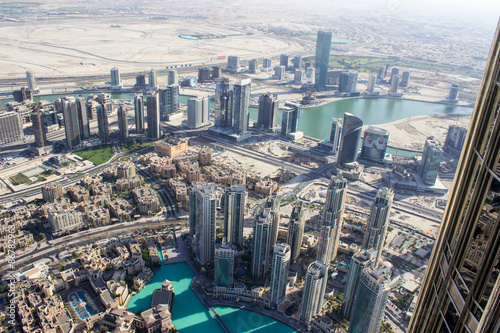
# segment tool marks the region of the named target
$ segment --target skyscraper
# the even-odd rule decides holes
[[[249,120],[250,95],[251,85],[251,79],[244,79],[234,85],[234,113],[233,132],[236,134],[243,134],[248,132]]]
[[[434,185],[437,178],[438,174],[443,153],[443,150],[440,143],[432,137],[426,139],[420,170],[419,172],[423,182],[428,185]]]
[[[300,110],[300,106],[297,104],[289,102],[285,102],[285,107],[282,111],[282,115],[281,136],[286,138],[290,133],[298,132],[298,122]]]
[[[305,75],[304,70],[300,69],[296,69],[294,75],[294,84],[301,85],[303,83]]]
[[[303,234],[305,225],[305,219],[304,212],[301,205],[294,207],[291,214],[289,222],[288,227],[287,243],[290,245],[291,261],[295,262],[299,255],[301,250]]]
[[[195,252],[197,260],[203,265],[213,261],[215,253],[215,231],[216,227],[215,223],[216,203],[215,185],[202,185],[196,184],[191,187],[189,206],[190,205],[189,213],[190,223],[190,234],[191,232],[191,224],[193,224],[195,237]]]
[[[179,111],[179,85],[169,85],[164,88],[161,88],[158,90],[160,111],[160,118],[166,120],[168,119],[168,115]]]
[[[352,114],[346,112],[344,115],[343,125],[341,139],[339,154],[338,159],[338,163],[343,165],[347,163],[351,163],[356,161],[360,144],[360,140],[362,131],[363,121],[359,118]]]
[[[74,97],[65,97],[62,101],[63,114],[65,127],[66,141],[67,147],[70,149],[77,147],[81,144],[80,129],[78,117],[78,112],[76,102]]]
[[[128,121],[127,112],[124,105],[122,104],[121,103],[117,110],[118,126],[119,128],[120,140],[123,141],[127,139],[129,135],[128,128]]]
[[[220,286],[229,287],[233,287],[234,258],[235,254],[235,250],[231,243],[224,243],[222,244],[217,244],[215,250],[214,281],[215,285]]]
[[[410,72],[406,71],[403,71],[402,76],[402,78],[400,82],[400,87],[408,87],[410,78]]]
[[[176,70],[169,70],[168,73],[167,81],[167,85],[178,85],[178,74]]]
[[[371,249],[360,251],[354,254],[351,259],[347,276],[347,280],[344,291],[344,303],[342,307],[343,316],[349,321],[351,314],[355,296],[356,292],[359,288],[359,284],[363,271],[367,268],[373,268],[375,261],[377,253],[375,249]]]
[[[328,267],[320,262],[316,261],[309,265],[306,274],[302,297],[299,312],[301,321],[310,322],[314,316],[316,316],[321,310],[324,303],[324,297],[328,276]]]
[[[155,139],[160,139],[160,120],[159,105],[158,92],[149,92],[147,98],[147,130],[148,138]]]
[[[339,82],[339,91],[342,92],[353,93],[357,91],[357,84],[358,72],[354,71],[350,71],[341,73],[340,75]]]
[[[80,136],[81,140],[88,139],[90,138],[90,127],[88,117],[86,104],[86,100],[82,97],[77,97],[75,100],[77,108]]]
[[[270,213],[271,229],[271,235],[269,239],[269,249],[272,249],[277,240],[278,232],[280,221],[280,206],[281,200],[275,193],[267,198],[266,202],[264,205],[264,209],[269,208],[270,210],[269,215]]]
[[[289,60],[289,56],[285,54],[281,54],[280,57],[280,66],[284,66],[286,68],[288,65]]]
[[[111,89],[117,89],[121,88],[122,84],[120,73],[119,69],[115,67],[111,69],[110,73],[111,79],[110,81]]]
[[[370,92],[374,92],[376,81],[376,76],[372,73],[370,73],[367,87],[367,91]]]
[[[234,185],[225,190],[224,223],[224,236],[227,242],[241,247],[243,244],[243,230],[245,209],[247,194],[245,185]]]
[[[331,126],[330,137],[329,141],[332,143],[332,154],[336,155],[338,152],[340,142],[341,138],[342,126],[342,119],[338,118],[332,118],[332,122]]]
[[[391,83],[390,92],[393,93],[397,93],[398,88],[399,90],[399,85],[400,79],[399,75],[393,75],[395,76],[391,76]]]
[[[277,80],[284,80],[285,78],[286,71],[286,67],[284,66],[276,66],[275,69],[275,75],[274,75]]]
[[[152,69],[148,72],[148,90],[156,90],[158,86],[156,70]]]
[[[230,72],[238,72],[240,69],[240,57],[238,56],[228,56],[228,61],[227,65],[226,70]]]
[[[135,123],[136,131],[140,133],[144,131],[144,102],[142,93],[138,93],[134,95],[134,103]]]
[[[279,110],[279,102],[276,94],[265,93],[260,96],[259,100],[258,119],[257,126],[262,129],[271,130],[277,127],[278,116]]]
[[[376,268],[368,268],[363,271],[355,294],[349,330],[348,333],[378,333],[381,325],[390,290],[389,286],[390,278],[391,265],[385,262],[382,267]]]
[[[35,146],[38,147],[43,147],[46,145],[47,141],[46,131],[44,126],[43,125],[43,113],[39,111],[38,106],[31,114],[31,116],[32,128],[35,140]]]
[[[33,93],[34,92],[38,90],[35,77],[32,71],[28,70],[30,71],[26,71],[27,84],[29,91],[30,89]]]
[[[267,69],[272,68],[272,60],[268,58],[263,58],[263,68]]]
[[[390,189],[384,187],[378,191],[373,203],[371,207],[369,220],[368,220],[364,234],[362,246],[365,249],[369,249],[374,248],[377,252],[377,256],[375,261],[375,265],[378,265],[381,256],[387,230],[389,217],[391,208],[393,202],[394,192]]]
[[[193,98],[188,100],[187,117],[187,124],[189,129],[194,129],[209,125],[209,97],[200,97],[198,98]]]
[[[384,65],[380,65],[378,69],[377,76],[378,79],[383,79],[386,77],[387,71],[387,67],[389,66]]]
[[[471,119],[452,187],[449,193],[448,202],[427,268],[415,309],[408,329],[408,333],[427,332],[498,332],[500,325],[500,281],[499,276],[500,244],[499,240],[500,224],[498,205],[500,201],[499,158],[500,119],[497,115],[499,106],[500,93],[498,82],[500,75],[500,24],[498,24],[488,60],[485,67],[483,79]]]
[[[272,222],[271,208],[265,208],[255,220],[253,230],[253,242],[252,265],[252,276],[257,279],[264,279],[268,269],[269,259],[269,254],[271,247],[270,245]]]
[[[110,141],[109,130],[108,113],[104,105],[100,104],[96,107],[97,109],[98,133],[100,139],[102,143],[107,143]]]
[[[447,100],[452,102],[457,101],[458,94],[459,88],[459,84],[455,83],[453,83],[450,88],[449,95],[448,94]]]
[[[215,98],[215,108],[216,116],[215,125],[219,127],[233,127],[233,113],[234,95],[233,86],[230,84],[228,79],[223,78],[220,83],[216,85]]]
[[[6,112],[0,112],[0,144],[4,144],[21,140],[24,138],[23,132],[23,128],[19,113],[14,111]]]
[[[279,306],[284,301],[286,294],[286,289],[288,282],[288,276],[291,250],[289,245],[284,243],[283,243],[273,245],[273,253],[271,269],[270,288],[270,299],[271,303]]]
[[[398,67],[393,67],[391,71],[390,82],[388,82],[392,84],[394,77],[394,76],[398,76],[400,71]]]
[[[302,56],[295,56],[293,59],[293,68],[297,69],[301,69],[302,67]]]
[[[251,74],[255,74],[258,68],[258,61],[255,59],[253,59],[249,61],[249,71]]]
[[[332,176],[327,192],[327,196],[325,202],[321,215],[321,221],[320,234],[317,249],[317,260],[327,265],[336,258],[337,250],[339,245],[343,222],[343,215],[345,200],[347,185],[347,180],[343,178],[341,171],[336,176]]]
[[[332,32],[318,31],[317,38],[316,47],[315,66],[316,70],[315,77],[315,87],[317,91],[322,91],[326,90],[326,84],[327,76],[329,65],[330,53],[332,37]]]

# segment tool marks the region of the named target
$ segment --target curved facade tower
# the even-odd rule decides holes
[[[340,147],[338,161],[338,163],[343,165],[347,163],[351,163],[356,161],[358,155],[358,151],[360,146],[360,140],[362,133],[363,120],[350,113],[345,113],[344,116]]]

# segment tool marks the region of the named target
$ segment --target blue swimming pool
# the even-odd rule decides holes
[[[98,309],[94,302],[91,298],[86,291],[79,290],[69,295],[69,299],[74,309],[80,318],[80,319],[85,320],[89,318],[98,313]]]

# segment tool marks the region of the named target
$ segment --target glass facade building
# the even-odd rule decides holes
[[[471,118],[462,153],[441,225],[428,266],[408,332],[498,332],[500,328],[500,235],[499,209],[500,205],[500,116],[500,23],[497,28],[481,86]]]
[[[317,91],[322,91],[326,90],[326,86],[327,76],[329,64],[330,53],[332,38],[332,32],[318,31],[316,44],[315,67],[315,87]]]

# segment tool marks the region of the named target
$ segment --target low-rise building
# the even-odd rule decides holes
[[[173,157],[179,154],[188,150],[188,144],[187,140],[171,137],[165,138],[167,139],[156,141],[154,144],[154,151],[165,156]]]

